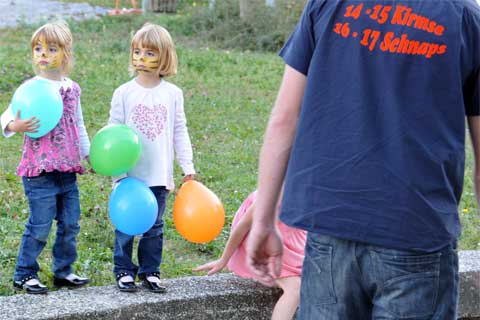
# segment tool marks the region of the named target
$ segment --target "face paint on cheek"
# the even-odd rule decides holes
[[[154,72],[158,69],[159,65],[159,54],[156,52],[148,54],[146,53],[144,49],[137,49],[140,51],[137,53],[133,52],[132,59],[132,63],[136,72]]]
[[[151,70],[153,71],[158,69],[159,65],[159,60],[158,56],[154,56],[156,57],[148,57],[144,59],[145,64],[146,68]]]
[[[132,63],[135,69],[136,71],[137,69],[140,64],[140,56],[141,55],[133,53],[135,54],[132,55]]]
[[[59,48],[56,53],[51,53],[51,68],[54,69],[61,68],[64,58],[64,53],[63,49]]]
[[[33,50],[33,64],[38,68],[43,69],[45,66],[47,62],[47,58],[46,53],[48,49],[48,47],[43,38],[40,38],[40,39],[34,47]]]

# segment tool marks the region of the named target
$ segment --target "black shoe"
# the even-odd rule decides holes
[[[156,293],[165,293],[166,291],[166,287],[162,286],[157,282],[153,282],[148,280],[148,277],[155,277],[159,279],[160,279],[160,276],[158,272],[150,272],[152,273],[140,274],[138,278],[142,279],[143,286],[147,288],[150,291]]]
[[[19,281],[14,281],[13,284],[14,289],[18,291],[24,291],[29,294],[44,294],[48,293],[48,288],[40,283],[33,285],[29,285],[25,283],[32,279],[36,279],[36,277],[31,275],[26,277]]]
[[[72,280],[70,280],[66,278],[62,278],[54,277],[53,283],[56,288],[60,288],[65,287],[72,289],[78,288],[83,286],[89,283],[91,279],[78,277]]]
[[[138,289],[134,281],[127,281],[127,282],[119,280],[122,278],[122,277],[130,275],[130,274],[123,272],[116,274],[117,286],[121,292],[136,292]],[[133,278],[135,277],[133,276],[132,276]]]

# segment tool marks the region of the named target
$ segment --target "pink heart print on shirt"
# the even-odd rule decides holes
[[[167,108],[162,105],[154,105],[153,107],[149,107],[142,104],[138,104],[134,109],[132,119],[133,123],[139,132],[141,132],[148,140],[154,141],[163,131],[166,127],[167,117]]]

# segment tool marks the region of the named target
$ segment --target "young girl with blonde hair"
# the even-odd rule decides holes
[[[138,267],[132,260],[132,252],[134,237],[123,233],[119,230],[115,230],[114,265],[114,272],[119,290],[126,292],[136,291],[135,278],[137,274],[146,288],[153,292],[162,293],[167,290],[160,283],[160,265],[162,260],[163,242],[163,214],[169,190],[174,189],[173,176],[173,167],[174,153],[185,175],[184,182],[194,178],[193,154],[184,111],[182,90],[163,78],[175,75],[177,71],[177,57],[173,41],[167,30],[160,26],[152,24],[146,24],[136,32],[131,42],[130,55],[130,71],[137,76],[116,89],[112,97],[109,124],[125,124],[131,127],[138,135],[142,144],[142,155],[136,166],[129,171],[127,175],[138,179],[150,186],[158,202],[158,217],[152,228],[141,236],[138,247]]]
[[[37,260],[47,241],[53,221],[57,220],[57,231],[53,249],[53,260],[54,286],[75,288],[87,284],[90,280],[73,274],[72,265],[77,258],[76,237],[79,232],[80,205],[76,174],[84,174],[84,168],[81,163],[82,159],[88,158],[90,143],[84,124],[80,100],[81,91],[79,85],[67,77],[73,65],[73,44],[72,35],[67,24],[61,21],[46,24],[35,31],[31,39],[32,63],[37,76],[27,81],[46,81],[60,92],[63,102],[63,114],[55,128],[42,137],[35,139],[25,135],[21,160],[16,173],[22,177],[25,193],[29,203],[30,213],[21,242],[14,274],[14,288],[35,294],[48,292],[48,288],[38,280],[39,266]],[[36,132],[40,124],[36,118],[22,119],[19,111],[14,117],[10,106],[1,116],[1,124],[4,136],[9,137],[18,132]]]

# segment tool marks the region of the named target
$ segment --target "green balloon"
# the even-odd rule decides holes
[[[131,128],[126,125],[115,124],[106,126],[97,132],[92,140],[90,152],[90,162],[94,170],[99,174],[106,176],[117,176],[125,173],[135,166],[141,155],[141,143],[139,137]]]

